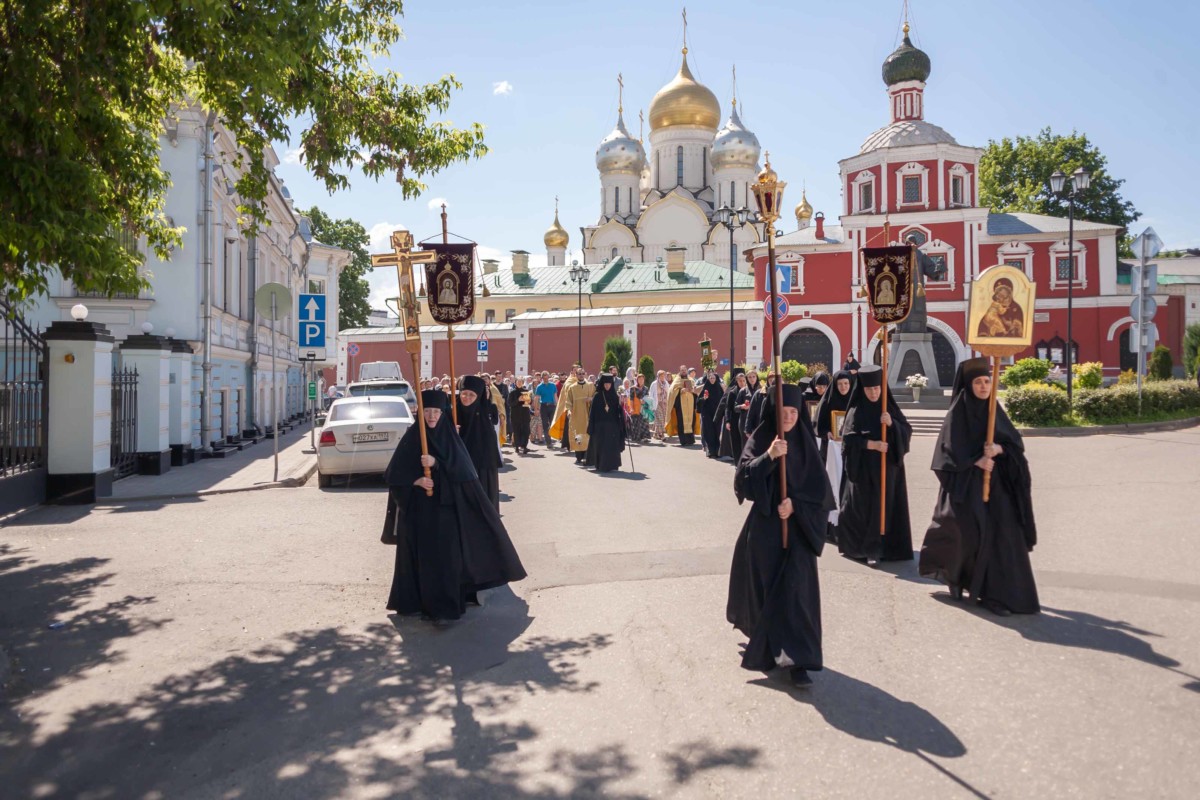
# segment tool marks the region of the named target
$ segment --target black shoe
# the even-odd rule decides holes
[[[1000,602],[993,600],[985,599],[980,601],[980,605],[998,616],[1005,617],[1011,616],[1012,612]]]
[[[957,601],[961,601],[963,597],[963,587],[955,585],[950,585],[949,588],[950,593],[953,599]]]
[[[791,681],[793,686],[798,689],[810,689],[813,685],[813,681],[805,669],[798,667],[793,667],[790,672]]]

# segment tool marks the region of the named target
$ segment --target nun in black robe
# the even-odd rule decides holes
[[[889,392],[887,410],[892,420],[888,428],[886,517],[885,536],[880,536],[880,494],[881,454],[871,447],[881,439],[881,400],[869,401],[865,389],[882,385],[882,369],[874,365],[860,368],[849,402],[843,429],[843,453],[845,461],[845,479],[839,504],[838,543],[840,552],[847,557],[864,560],[871,565],[879,561],[911,560],[913,556],[906,478],[903,459],[909,448],[912,428]]]
[[[743,412],[740,406],[740,396],[746,385],[745,370],[739,367],[733,369],[730,375],[730,384],[726,389],[718,407],[717,415],[721,422],[721,437],[718,457],[731,457],[735,466],[741,454],[745,440],[741,427],[741,417]]]
[[[843,365],[842,370],[849,373],[853,376],[862,368],[852,352],[850,353]]]
[[[586,464],[601,473],[620,469],[622,464],[621,453],[625,448],[626,431],[623,407],[615,388],[615,377],[604,373],[598,380],[597,389],[591,401],[587,430],[589,441]]]
[[[773,391],[773,386],[775,379],[774,374],[770,373],[765,383],[757,382],[754,389],[748,388],[742,396],[743,400],[750,404],[743,416],[743,434],[748,440],[761,421],[763,404],[767,397],[767,393]]]
[[[429,455],[435,460],[432,469],[433,496],[416,483],[424,477],[418,424],[411,425],[400,441],[384,475],[390,492],[384,533],[396,542],[395,569],[387,609],[403,614],[421,614],[435,621],[456,620],[463,615],[467,602],[476,601],[476,592],[524,579],[526,573],[499,516],[481,486],[470,457],[450,418],[447,395],[438,389],[421,392],[425,408],[441,410],[441,416],[436,425],[426,425]]]
[[[815,431],[818,439],[818,445],[826,466],[826,471],[836,500],[840,500],[844,481],[844,462],[841,442],[832,440],[833,432],[833,412],[846,412],[853,384],[853,377],[846,371],[838,371],[830,382],[830,386],[821,397],[817,406]],[[839,509],[835,507],[829,514],[829,525],[826,536],[827,541],[837,543],[837,528],[839,517]]]
[[[920,574],[946,584],[957,599],[965,588],[978,603],[998,614],[1039,612],[1040,607],[1029,555],[1036,542],[1037,534],[1031,498],[1031,478],[1022,438],[1001,406],[996,407],[994,442],[1001,450],[992,459],[989,503],[982,500],[984,446],[987,432],[988,400],[977,397],[971,383],[990,374],[987,358],[975,358],[960,363],[954,382],[952,400],[935,448],[932,466],[940,484],[937,504],[921,550],[919,565]]]
[[[703,447],[707,457],[714,459],[718,457],[720,446],[720,432],[723,421],[718,416],[717,409],[724,396],[724,389],[715,371],[709,371],[696,399],[698,411],[701,417],[701,436]]]
[[[528,454],[531,424],[531,395],[527,388],[522,385],[514,385],[510,390],[506,401],[507,409],[507,416],[512,431],[514,451],[519,454]]]
[[[486,494],[498,511],[499,508],[499,486],[498,471],[502,464],[494,424],[498,418],[487,384],[477,375],[466,375],[461,380],[461,390],[458,402],[458,419],[460,436]],[[476,399],[468,404],[463,402],[461,392],[475,393]]]
[[[750,438],[738,462],[734,488],[739,504],[748,499],[753,503],[734,548],[727,604],[727,620],[749,639],[743,654],[742,668],[765,672],[782,665],[792,665],[792,680],[799,688],[812,685],[806,671],[823,668],[819,581],[816,558],[823,552],[826,515],[832,506],[832,496],[809,423],[801,412],[801,390],[792,384],[783,387],[783,405],[797,410],[798,420],[783,436],[788,452],[776,460],[768,450],[777,437],[773,395],[767,402],[763,419]],[[793,510],[787,521],[790,545],[784,550],[781,531],[779,472],[781,463],[787,466],[787,495]]]

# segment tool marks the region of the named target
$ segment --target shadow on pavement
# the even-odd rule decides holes
[[[41,738],[28,722],[19,734],[0,737],[0,768],[11,796],[72,797],[343,797],[348,796],[558,798],[587,796],[636,797],[613,786],[616,782],[637,779],[636,759],[619,744],[594,748],[561,746],[542,757],[520,753],[543,732],[512,712],[519,700],[542,693],[589,693],[598,685],[580,676],[579,663],[610,643],[610,636],[597,634],[575,638],[531,636],[518,641],[532,623],[526,603],[505,587],[484,595],[484,605],[450,628],[438,629],[407,617],[354,632],[332,627],[293,633],[251,652],[229,655],[201,669],[169,676],[128,702],[102,702],[77,710]],[[667,761],[647,760],[650,769],[670,768],[669,778],[682,785],[706,769],[752,767],[758,751],[748,748],[720,748],[700,740],[662,755]]]
[[[950,729],[931,713],[914,703],[902,700],[870,684],[834,670],[826,669],[814,674],[815,686],[810,690],[800,692],[775,676],[754,680],[749,683],[789,694],[794,699],[815,709],[830,726],[855,738],[892,747],[920,758],[971,794],[983,798],[985,794],[930,757],[959,758],[967,753],[966,747]],[[787,676],[787,670],[779,670],[776,675]]]

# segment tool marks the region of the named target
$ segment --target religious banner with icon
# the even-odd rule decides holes
[[[972,347],[987,355],[1012,355],[1031,346],[1034,323],[1034,307],[1036,287],[1027,277],[1023,270],[1007,265],[995,265],[984,270],[972,284],[967,339]],[[995,352],[996,347],[1003,348],[1004,353]]]
[[[436,254],[436,262],[425,265],[427,304],[430,314],[435,321],[444,325],[453,325],[467,322],[474,314],[474,269],[475,243],[439,243],[421,243],[422,250]]]
[[[711,341],[705,333],[705,337],[699,342],[701,350],[701,356],[700,360],[702,369],[706,371],[713,369],[715,365],[714,352],[711,346]]]
[[[837,442],[842,441],[842,431],[846,415],[845,411],[834,410],[830,412],[831,416],[831,427],[830,440]]]
[[[881,325],[898,323],[906,319],[911,311],[914,293],[915,248],[909,245],[898,246],[861,248],[864,268],[864,281],[863,292],[867,298],[875,321]]]

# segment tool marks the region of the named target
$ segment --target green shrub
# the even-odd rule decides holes
[[[615,364],[618,368],[619,375],[623,377],[632,363],[632,343],[627,339],[621,336],[612,336],[605,339],[604,346],[606,352],[605,359],[607,360],[609,352],[613,354]]]
[[[1087,422],[1102,423],[1117,419],[1136,418],[1138,411],[1137,388],[1132,384],[1121,384],[1107,388],[1083,390],[1076,394],[1074,409],[1077,416]],[[1182,380],[1150,381],[1143,386],[1142,414],[1171,413],[1194,411],[1200,416],[1200,388],[1194,383]]]
[[[1033,383],[1005,391],[1004,405],[1010,418],[1015,422],[1028,425],[1050,426],[1062,422],[1068,413],[1066,393],[1044,385]]]
[[[615,353],[611,350],[607,350],[601,365],[601,372],[607,373],[612,366],[619,366],[618,358]]]
[[[1103,362],[1086,362],[1081,364],[1072,364],[1072,371],[1075,377],[1074,387],[1080,389],[1099,389],[1103,384]]]
[[[1169,348],[1163,345],[1157,345],[1151,356],[1148,367],[1148,377],[1152,380],[1170,380],[1173,376],[1173,360]]]
[[[832,378],[832,373],[827,365],[822,362],[818,362],[807,365],[807,374],[814,376],[821,372],[826,372]]]
[[[1050,372],[1051,362],[1045,359],[1031,358],[1025,358],[1019,360],[1002,372],[1001,381],[1006,388],[1013,388],[1031,383],[1044,381]]]
[[[786,383],[796,383],[807,375],[807,367],[799,362],[794,360],[781,362],[780,368],[783,378]]]
[[[1190,375],[1195,375],[1200,369],[1200,323],[1192,323],[1186,327],[1183,344],[1184,365]]]
[[[1131,369],[1128,369],[1123,371],[1119,374],[1117,383],[1120,385],[1136,384],[1137,379],[1135,370]]]
[[[650,356],[646,355],[640,358],[638,365],[638,372],[645,377],[647,386],[656,379],[655,362]]]

